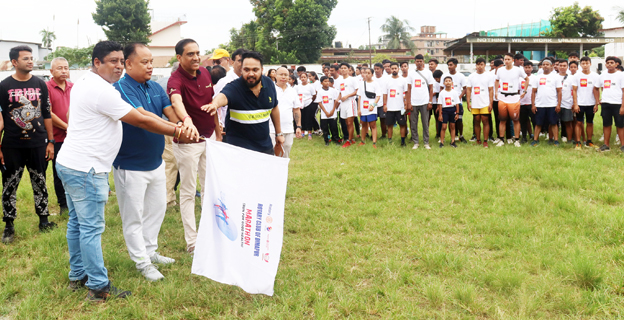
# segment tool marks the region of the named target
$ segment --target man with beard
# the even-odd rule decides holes
[[[275,85],[271,79],[262,75],[263,69],[262,55],[257,52],[247,52],[242,54],[242,76],[226,85],[221,92],[213,99],[212,103],[202,106],[202,110],[208,112],[211,116],[215,114],[218,108],[228,105],[225,121],[225,126],[228,137],[226,143],[255,151],[273,155],[274,151],[269,134],[269,116],[275,128],[276,144],[275,149],[281,149],[285,141],[284,134],[281,129],[280,115]],[[300,115],[296,114],[294,119],[298,125],[296,132],[300,133]]]

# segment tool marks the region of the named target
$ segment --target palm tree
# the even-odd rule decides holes
[[[42,42],[43,46],[47,48],[51,48],[52,44],[52,41],[56,40],[56,37],[54,32],[50,32],[49,30],[44,29],[40,31],[40,35],[42,35]]]
[[[623,24],[624,24],[624,7],[615,7],[616,10],[619,10],[617,15],[616,18],[619,21]]]
[[[380,38],[381,42],[387,41],[386,49],[398,49],[402,47],[410,49],[414,49],[415,45],[411,40],[410,30],[411,31],[415,30],[409,24],[407,20],[400,21],[396,16],[392,16],[389,18],[387,18],[385,24],[381,25],[381,30],[386,33]]]

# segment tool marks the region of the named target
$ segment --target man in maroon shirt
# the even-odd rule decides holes
[[[73,83],[66,81],[69,77],[69,68],[67,60],[62,57],[56,57],[51,62],[51,67],[50,71],[53,77],[46,84],[48,89],[51,111],[51,115],[53,126],[53,132],[55,143],[54,147],[56,155],[58,154],[65,138],[68,125],[68,116],[70,100],[70,94]],[[57,175],[56,168],[56,157],[52,160],[54,184],[54,187],[60,209],[59,215],[67,214],[68,210],[66,201],[65,192],[62,182]]]
[[[213,93],[213,86],[209,72],[204,67],[200,67],[201,57],[198,45],[193,39],[183,39],[177,43],[175,49],[177,58],[180,64],[179,68],[172,74],[168,82],[167,89],[174,110],[179,119],[182,119],[186,135],[197,131],[203,138],[221,141],[221,131],[217,114],[211,115],[201,110],[201,107],[212,102]],[[192,254],[194,252],[197,234],[195,215],[195,205],[196,183],[198,173],[203,198],[204,190],[206,154],[205,140],[198,143],[191,143],[187,144],[175,143],[173,147],[174,154],[178,163],[180,178],[180,209],[188,252]]]

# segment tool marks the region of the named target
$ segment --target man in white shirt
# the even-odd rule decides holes
[[[514,146],[520,147],[519,137],[520,133],[520,101],[521,97],[520,86],[520,79],[523,78],[527,83],[529,79],[522,68],[513,66],[514,58],[513,53],[506,53],[504,57],[505,68],[499,68],[496,75],[495,88],[500,88],[497,94],[499,102],[498,104],[499,122],[499,131],[502,132],[501,137],[505,134],[507,120],[510,119],[513,121],[514,129]],[[499,147],[504,146],[505,142],[503,138],[497,145]]]
[[[380,139],[386,138],[387,132],[387,128],[385,120],[386,120],[386,114],[383,107],[385,101],[382,95],[378,103],[377,114],[379,119],[381,131],[382,135],[381,135]],[[373,80],[379,83],[379,87],[385,89],[387,80],[390,76],[385,75],[383,65],[380,63],[376,63],[373,68],[374,72]]]
[[[558,136],[558,118],[557,114],[560,110],[561,102],[561,91],[562,83],[558,74],[553,71],[553,64],[549,59],[545,58],[542,62],[542,66],[544,73],[533,79],[531,84],[532,92],[532,110],[536,117],[536,124],[534,136],[534,140],[531,142],[531,146],[537,146],[539,143],[539,134],[542,128],[547,122],[549,125],[548,132],[554,139],[554,145],[559,147]]]
[[[614,122],[617,129],[617,133],[621,144],[624,144],[624,73],[616,69],[618,57],[610,56],[605,59],[605,64],[607,71],[600,75],[598,86],[602,89],[601,107],[602,107],[601,115],[603,119],[604,145],[600,147],[599,151],[603,152],[610,151],[610,140],[613,122]],[[624,152],[624,145],[619,148]]]
[[[335,88],[339,91],[340,111],[340,115],[345,121],[348,132],[348,137],[343,137],[347,140],[343,145],[345,148],[355,144],[354,135],[354,119],[357,115],[357,105],[355,99],[358,89],[359,84],[356,78],[349,76],[349,64],[343,62],[340,66],[340,70],[341,76],[335,82]]]
[[[562,137],[565,133],[565,138],[576,145],[576,141],[574,141],[573,130],[574,115],[572,110],[576,105],[576,100],[574,96],[575,77],[568,73],[568,61],[563,59],[559,63],[559,73],[562,83],[561,109],[559,113],[559,118],[562,125]]]
[[[419,54],[415,56],[416,71],[410,73],[407,79],[408,83],[408,96],[412,98],[408,107],[410,112],[410,119],[411,137],[414,144],[413,149],[417,149],[419,145],[418,128],[418,120],[420,114],[423,130],[423,142],[426,149],[430,149],[429,140],[429,115],[432,109],[433,89],[434,80],[431,72],[424,67],[424,59],[423,55]]]
[[[386,124],[388,127],[388,143],[392,143],[393,128],[396,123],[400,126],[401,143],[402,148],[406,145],[405,140],[407,132],[407,119],[405,112],[408,110],[409,96],[405,99],[408,90],[406,79],[399,75],[399,65],[395,62],[391,62],[391,68],[392,76],[388,79],[384,93],[384,110],[386,113]]]
[[[535,121],[533,112],[532,111],[532,90],[530,84],[535,75],[532,74],[533,67],[533,63],[528,59],[524,62],[523,67],[525,72],[529,77],[528,83],[525,78],[520,80],[522,95],[520,101],[520,113],[521,139],[521,143],[527,143],[528,141],[529,134],[533,132],[533,126]],[[533,139],[532,135],[530,138]]]
[[[576,118],[577,122],[576,129],[577,136],[581,136],[584,129],[586,134],[586,140],[583,144],[587,147],[595,147],[592,141],[593,133],[593,125],[594,115],[598,110],[598,106],[600,103],[600,90],[598,85],[600,80],[598,74],[591,71],[591,58],[587,57],[583,57],[580,61],[581,71],[576,73],[576,92],[578,105],[578,109],[576,113]],[[586,119],[586,128],[583,127]]]
[[[400,63],[401,76],[405,78],[408,78],[409,74],[409,63],[405,61],[404,61]]]
[[[481,144],[481,123],[483,126],[483,144],[484,148],[488,148],[489,125],[488,118],[492,108],[494,81],[494,79],[490,73],[485,71],[485,58],[478,58],[476,61],[476,72],[470,75],[467,82],[467,107],[474,117],[474,125],[477,144]]]
[[[70,267],[70,289],[76,290],[85,285],[90,289],[86,300],[103,301],[112,296],[124,298],[130,295],[130,291],[122,291],[112,286],[108,278],[107,270],[104,266],[101,243],[101,236],[105,227],[104,209],[108,198],[108,174],[122,142],[122,126],[121,121],[157,134],[174,135],[182,142],[187,143],[199,139],[197,134],[190,136],[189,131],[181,132],[182,128],[158,118],[144,115],[122,100],[119,92],[115,90],[111,84],[119,80],[122,74],[124,58],[121,45],[111,41],[102,41],[95,45],[92,55],[92,69],[75,83],[73,88],[67,137],[57,159],[57,171],[66,191],[67,202],[69,210],[69,220],[67,226],[67,237]]]
[[[458,72],[456,69],[458,65],[458,60],[454,58],[450,58],[447,62],[447,66],[449,70],[449,72],[443,76],[444,79],[447,75],[452,77],[453,81],[454,90],[458,93],[460,102],[466,94],[466,78],[463,74]],[[463,136],[463,105],[459,108],[458,119],[455,124],[455,140],[458,140],[464,143],[468,143]]]

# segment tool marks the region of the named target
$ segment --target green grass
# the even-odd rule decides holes
[[[369,145],[344,149],[333,145],[326,148],[318,136],[313,141],[297,140],[293,149],[286,201],[284,245],[273,297],[250,295],[235,287],[190,274],[192,260],[186,253],[179,210],[169,209],[160,234],[160,253],[178,259],[174,265],[161,268],[166,280],[150,284],[138,273],[125,248],[116,199],[111,197],[106,209],[107,229],[103,236],[104,260],[113,284],[133,292],[132,298],[94,305],[84,301],[86,292],[67,292],[68,253],[65,238],[65,219],[51,217],[62,226],[50,233],[39,234],[27,174],[18,193],[17,239],[14,244],[0,246],[0,319],[337,319],[615,319],[624,317],[623,281],[624,199],[624,156],[617,150],[603,154],[585,148],[578,152],[568,145],[557,148],[543,143],[537,148],[491,147],[487,150],[472,144],[430,150],[403,148],[380,141],[377,151]],[[51,212],[58,212],[54,195],[50,191]],[[467,118],[465,132],[468,138],[471,124]],[[596,125],[595,142],[603,129]],[[51,173],[48,185],[52,188]]]

